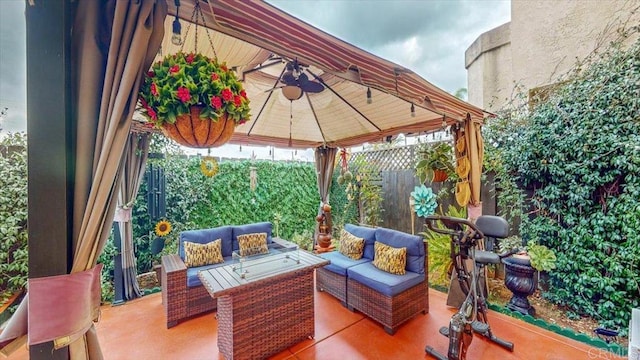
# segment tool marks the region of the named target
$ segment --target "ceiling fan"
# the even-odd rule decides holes
[[[311,93],[318,93],[323,91],[324,87],[320,82],[309,80],[309,78],[302,67],[296,59],[288,62],[280,80],[284,85],[282,88],[282,92],[285,97],[291,101],[296,100],[301,98],[304,92]]]

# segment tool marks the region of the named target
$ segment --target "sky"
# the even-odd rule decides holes
[[[504,0],[294,0],[268,0],[267,2],[300,19],[334,36],[374,54],[410,69],[435,85],[452,94],[458,90],[467,87],[466,71],[464,65],[464,52],[480,34],[510,21],[510,0]],[[24,8],[25,0],[0,0],[0,110],[8,107],[7,114],[0,123],[3,132],[26,131],[26,42]],[[259,157],[269,149],[255,149]],[[285,154],[285,160],[298,155]],[[240,156],[251,156],[251,149]]]

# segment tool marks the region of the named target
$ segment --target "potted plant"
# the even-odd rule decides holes
[[[501,252],[508,251],[512,249],[517,248],[521,250],[518,254],[502,259],[505,266],[505,286],[514,294],[507,305],[510,310],[534,316],[536,311],[530,304],[527,297],[535,292],[538,282],[540,272],[554,270],[556,259],[555,254],[551,249],[534,241],[529,241],[526,247],[521,246],[523,243],[520,237],[515,236],[501,240],[499,248]],[[534,276],[538,273],[538,279]]]
[[[236,125],[245,123],[250,117],[249,101],[240,81],[236,77],[235,73],[224,64],[200,54],[178,52],[180,53],[167,56],[162,60],[155,63],[145,77],[139,93],[141,111],[153,127],[161,129],[165,135],[184,146],[206,148],[222,145],[230,139]]]
[[[455,172],[453,164],[453,148],[448,142],[440,142],[432,145],[428,145],[420,151],[422,158],[415,166],[416,173],[423,184],[428,178],[433,182],[441,182],[446,180],[449,176]]]

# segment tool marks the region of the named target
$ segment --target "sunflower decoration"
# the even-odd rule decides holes
[[[172,227],[170,222],[166,220],[160,220],[155,226],[155,232],[158,237],[162,237],[168,235],[171,231]]]
[[[202,158],[200,166],[202,174],[208,177],[212,177],[216,175],[218,173],[219,167],[217,160],[213,157],[209,156],[202,157]]]
[[[437,206],[436,194],[434,194],[431,188],[428,188],[424,185],[414,187],[414,192],[411,192],[411,197],[413,201],[416,213],[418,217],[425,217],[433,214]]]

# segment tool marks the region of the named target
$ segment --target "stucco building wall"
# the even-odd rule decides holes
[[[617,37],[617,30],[624,26],[628,27],[640,24],[640,2],[631,0],[577,0],[543,1],[511,0],[511,22],[498,27],[483,34],[466,50],[465,61],[468,74],[468,98],[471,103],[491,111],[499,109],[515,94],[516,85],[520,91],[525,91],[557,82],[560,76],[566,73],[575,66],[578,60],[583,60],[595,50],[606,46]],[[629,38],[625,42],[629,45],[636,38]]]

